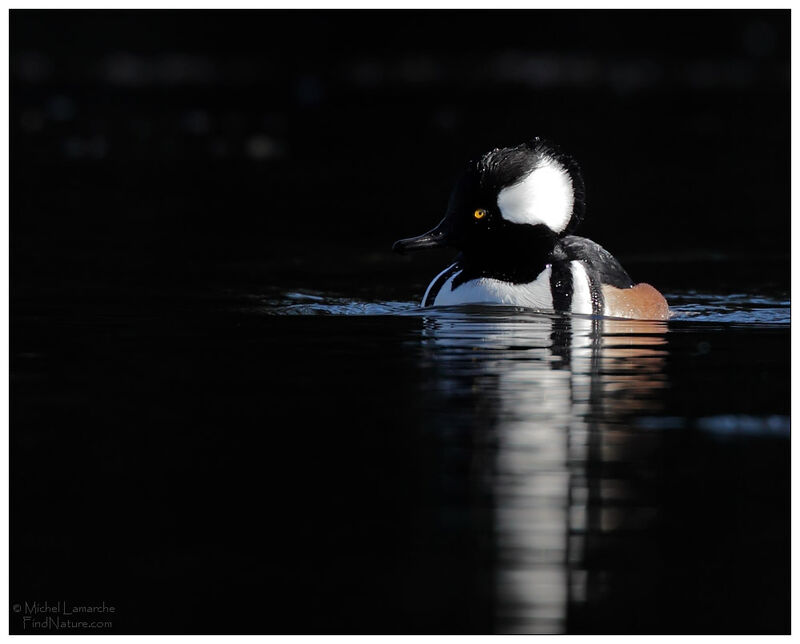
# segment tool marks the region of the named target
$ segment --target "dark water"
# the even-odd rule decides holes
[[[414,303],[338,301],[320,294],[286,293],[283,300],[262,300],[256,309],[267,315],[365,315],[365,341],[388,314],[414,320],[396,333],[406,358],[416,362],[418,392],[404,404],[440,455],[438,484],[428,491],[437,499],[438,529],[455,541],[474,538],[474,553],[487,558],[475,569],[471,600],[489,613],[478,628],[503,632],[736,632],[780,630],[788,626],[788,443],[790,427],[787,404],[789,303],[787,299],[738,293],[715,295],[689,292],[668,294],[674,313],[669,323],[562,317],[509,308],[459,307],[421,311]],[[426,623],[428,629],[454,630],[442,615]],[[491,580],[480,577],[484,565],[491,569]]]
[[[675,316],[667,323],[557,316],[506,307],[419,309],[413,299],[348,298],[342,292],[266,288],[146,307],[135,318],[111,298],[20,306],[12,354],[15,552],[12,580],[18,597],[105,601],[117,607],[114,628],[123,632],[682,633],[788,632],[789,626],[789,307],[788,294],[668,292]]]

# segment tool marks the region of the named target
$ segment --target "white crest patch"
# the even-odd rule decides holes
[[[544,157],[530,173],[518,183],[502,189],[498,195],[497,203],[503,218],[511,222],[532,225],[543,224],[557,233],[563,232],[571,218],[574,200],[574,193],[572,181],[568,171],[552,158]]]

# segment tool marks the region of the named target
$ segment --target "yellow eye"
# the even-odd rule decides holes
[[[474,213],[474,218],[477,219],[481,219],[485,217],[488,213],[485,209],[476,209]]]

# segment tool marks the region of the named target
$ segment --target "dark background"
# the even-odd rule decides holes
[[[15,284],[44,271],[46,281],[80,275],[149,289],[170,279],[205,284],[209,267],[291,257],[295,267],[317,272],[321,251],[327,272],[370,253],[384,253],[394,239],[428,230],[441,218],[454,177],[469,157],[537,135],[552,139],[580,160],[587,185],[588,213],[581,232],[625,259],[703,260],[706,267],[691,271],[689,287],[707,276],[709,258],[744,257],[749,265],[789,254],[789,13],[785,11],[471,11],[59,12],[11,12],[12,247]],[[29,235],[50,261],[41,262],[22,252]],[[75,242],[93,251],[94,258],[72,252]],[[657,280],[687,281],[668,271]],[[306,240],[326,240],[321,250]],[[429,276],[429,264],[413,263]]]
[[[119,632],[391,632],[400,596],[437,609],[399,612],[397,632],[492,631],[491,610],[479,611],[492,554],[458,528],[415,532],[439,507],[423,490],[401,488],[404,471],[436,472],[437,452],[420,457],[421,431],[407,405],[419,374],[412,358],[374,338],[356,352],[330,328],[293,320],[271,322],[269,344],[259,322],[225,313],[248,293],[301,288],[379,299],[415,299],[444,260],[441,254],[410,259],[389,254],[392,241],[430,229],[443,213],[452,182],[468,157],[537,135],[550,138],[579,159],[586,180],[588,212],[581,232],[620,256],[635,278],[669,288],[789,288],[789,11],[11,11],[11,600],[106,600],[121,606]],[[770,600],[755,609],[735,594],[715,599],[713,583],[688,631],[714,632],[723,613],[732,632],[783,629],[783,579],[750,568],[744,578]],[[286,362],[324,345],[340,355],[287,376]],[[383,455],[365,462],[332,437],[341,424],[350,422],[355,444]],[[625,602],[615,609],[582,627],[617,632]],[[426,543],[425,555],[410,562],[387,554],[407,543]],[[375,381],[369,359],[382,351],[395,372]],[[370,432],[406,424],[415,429],[393,443]],[[638,605],[639,631],[670,630]],[[714,549],[714,527],[697,506],[685,515],[705,525],[709,551]],[[656,590],[660,603],[687,591],[682,581]],[[350,572],[380,569],[379,589]],[[756,493],[721,507],[763,506]],[[688,496],[703,477],[681,478]]]

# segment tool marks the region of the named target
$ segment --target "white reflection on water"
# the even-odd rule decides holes
[[[600,479],[588,471],[600,462],[624,460],[624,435],[630,415],[659,410],[658,391],[667,385],[663,372],[667,323],[549,316],[511,311],[471,314],[462,310],[440,313],[425,319],[425,339],[431,358],[442,367],[441,387],[458,388],[471,381],[473,393],[484,401],[475,420],[494,434],[497,453],[491,477],[495,508],[495,538],[497,551],[496,614],[499,631],[515,633],[564,633],[568,607],[587,600],[587,572],[583,565],[586,531],[614,529],[618,515],[598,502],[602,495],[625,495],[623,482]]]

